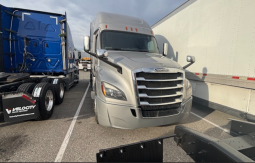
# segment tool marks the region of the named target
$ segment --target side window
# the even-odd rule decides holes
[[[154,50],[154,45],[153,41],[149,41],[151,42],[148,42],[148,50],[150,51],[154,51],[155,49]]]

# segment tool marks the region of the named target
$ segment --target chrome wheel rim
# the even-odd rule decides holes
[[[62,82],[60,84],[60,98],[63,98],[64,94],[64,86]]]
[[[45,100],[45,106],[47,111],[51,111],[53,107],[53,99],[54,101],[53,96],[53,92],[50,90],[49,89],[46,93]]]

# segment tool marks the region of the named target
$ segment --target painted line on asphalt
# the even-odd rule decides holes
[[[89,88],[90,84],[91,83],[89,83],[87,88],[80,103],[76,112],[74,116],[70,126],[67,132],[63,142],[55,159],[55,162],[61,162],[65,152],[66,148],[68,144],[73,130],[77,119],[79,115],[81,108],[83,104]]]
[[[214,123],[196,114],[192,112],[190,112],[190,113],[199,118],[205,121],[218,128],[229,134],[230,134],[230,130],[226,129],[225,129]]]

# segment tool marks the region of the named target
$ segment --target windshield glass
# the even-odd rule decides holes
[[[104,31],[101,35],[101,41],[102,49],[111,50],[133,51],[146,52],[155,53],[159,53],[158,50],[156,41],[154,37],[152,36],[140,34],[125,32],[108,31]]]

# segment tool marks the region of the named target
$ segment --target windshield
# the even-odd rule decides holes
[[[114,50],[133,51],[146,52],[155,53],[159,53],[158,50],[156,41],[154,37],[152,36],[140,34],[125,32],[108,31],[104,31],[101,35],[101,39],[102,43],[101,42],[102,47],[101,48],[103,49],[110,50]]]

